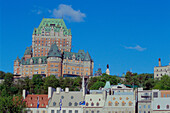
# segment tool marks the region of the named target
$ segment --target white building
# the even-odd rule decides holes
[[[154,69],[154,78],[157,78],[158,79],[164,75],[166,75],[170,76],[170,62],[169,65],[165,66],[162,66],[161,64],[161,60],[159,57],[159,66],[155,66]]]

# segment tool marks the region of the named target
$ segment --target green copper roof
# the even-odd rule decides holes
[[[64,59],[68,58],[69,59],[73,59],[73,55],[75,55],[75,60],[80,60],[81,59],[83,61],[88,61],[92,60],[88,52],[85,54],[84,50],[79,50],[78,53],[70,52],[65,52],[67,51],[63,52],[63,57]]]
[[[24,57],[22,58],[21,63],[24,65],[30,65],[30,60],[32,59],[33,60],[33,64],[39,64],[39,60],[41,57],[41,64],[46,64],[47,62],[47,57],[46,56],[43,56],[39,57],[33,57],[29,59],[28,58],[25,62]]]
[[[69,59],[73,59],[73,55],[75,55],[75,60],[81,60],[79,59],[83,60],[85,55],[84,53],[80,53],[68,52],[65,51],[63,55],[64,59],[68,58]],[[84,50],[83,49],[83,51],[84,51]]]
[[[45,31],[46,32],[50,32],[53,25],[54,32],[59,32],[59,31],[62,26],[63,32],[63,34],[66,35],[72,35],[71,32],[71,31],[69,28],[68,30],[63,19],[59,19],[49,18],[43,18],[38,28],[34,28],[33,34],[41,34],[43,27]]]
[[[110,81],[107,81],[104,87],[106,89],[107,89],[111,88]]]
[[[86,61],[90,61],[91,59],[90,55],[89,54],[87,50],[87,54],[86,52],[84,59]]]
[[[62,57],[61,53],[58,48],[55,42],[54,44],[52,44],[50,49],[48,53],[48,57]]]
[[[31,55],[32,53],[32,47],[27,47],[25,51],[24,55]]]

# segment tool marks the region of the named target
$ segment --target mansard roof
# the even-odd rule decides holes
[[[71,29],[67,29],[67,28],[63,19],[59,19],[49,18],[43,18],[38,28],[34,28],[33,34],[41,34],[41,33],[44,28],[45,32],[50,32],[52,27],[53,27],[54,31],[55,32],[59,32],[61,27],[63,30],[63,34],[66,35],[73,35],[71,33]]]
[[[32,47],[27,47],[25,51],[24,55],[31,55],[32,53]]]
[[[46,56],[43,56],[39,57],[33,57],[29,59],[28,58],[25,62],[24,57],[21,59],[21,63],[24,65],[30,65],[30,60],[32,59],[33,60],[33,64],[39,64],[39,59],[41,59],[41,64],[46,64],[47,62],[47,57]]]
[[[89,61],[92,60],[88,52],[85,54],[84,50],[79,50],[78,53],[70,52],[68,52],[64,51],[63,54],[63,58],[65,59],[69,58],[67,59],[73,59],[73,55],[75,55],[75,60]]]
[[[62,57],[61,53],[56,44],[55,42],[54,44],[52,44],[50,49],[48,53],[48,57]]]

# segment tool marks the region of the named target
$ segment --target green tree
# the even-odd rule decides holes
[[[52,87],[55,88],[59,87],[59,80],[53,75],[47,77],[43,80],[45,80],[43,85],[46,95],[48,91],[48,87]]]
[[[165,76],[162,76],[160,81],[157,81],[157,82],[154,87],[154,89],[165,90],[170,90],[170,77],[167,75],[163,75]]]
[[[30,83],[31,88],[34,88],[30,90],[32,91],[31,92],[36,94],[40,94],[41,92],[41,87],[43,84],[43,80],[41,75],[34,75]]]
[[[98,81],[94,83],[90,88],[90,90],[98,90],[100,88],[105,86],[105,83],[101,81]]]
[[[22,111],[25,106],[25,102],[22,101],[22,97],[21,96],[17,96],[13,97],[13,96],[4,97],[0,96],[0,111],[3,113],[22,113]]]
[[[1,71],[0,72],[0,79],[4,79],[5,75],[5,72]]]

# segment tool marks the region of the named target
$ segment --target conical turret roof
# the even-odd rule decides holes
[[[55,42],[54,44],[52,44],[50,49],[48,53],[48,57],[62,57],[61,54],[61,53],[58,48]]]
[[[84,60],[86,61],[90,61],[91,59],[91,58],[88,51],[87,52],[85,55]]]

